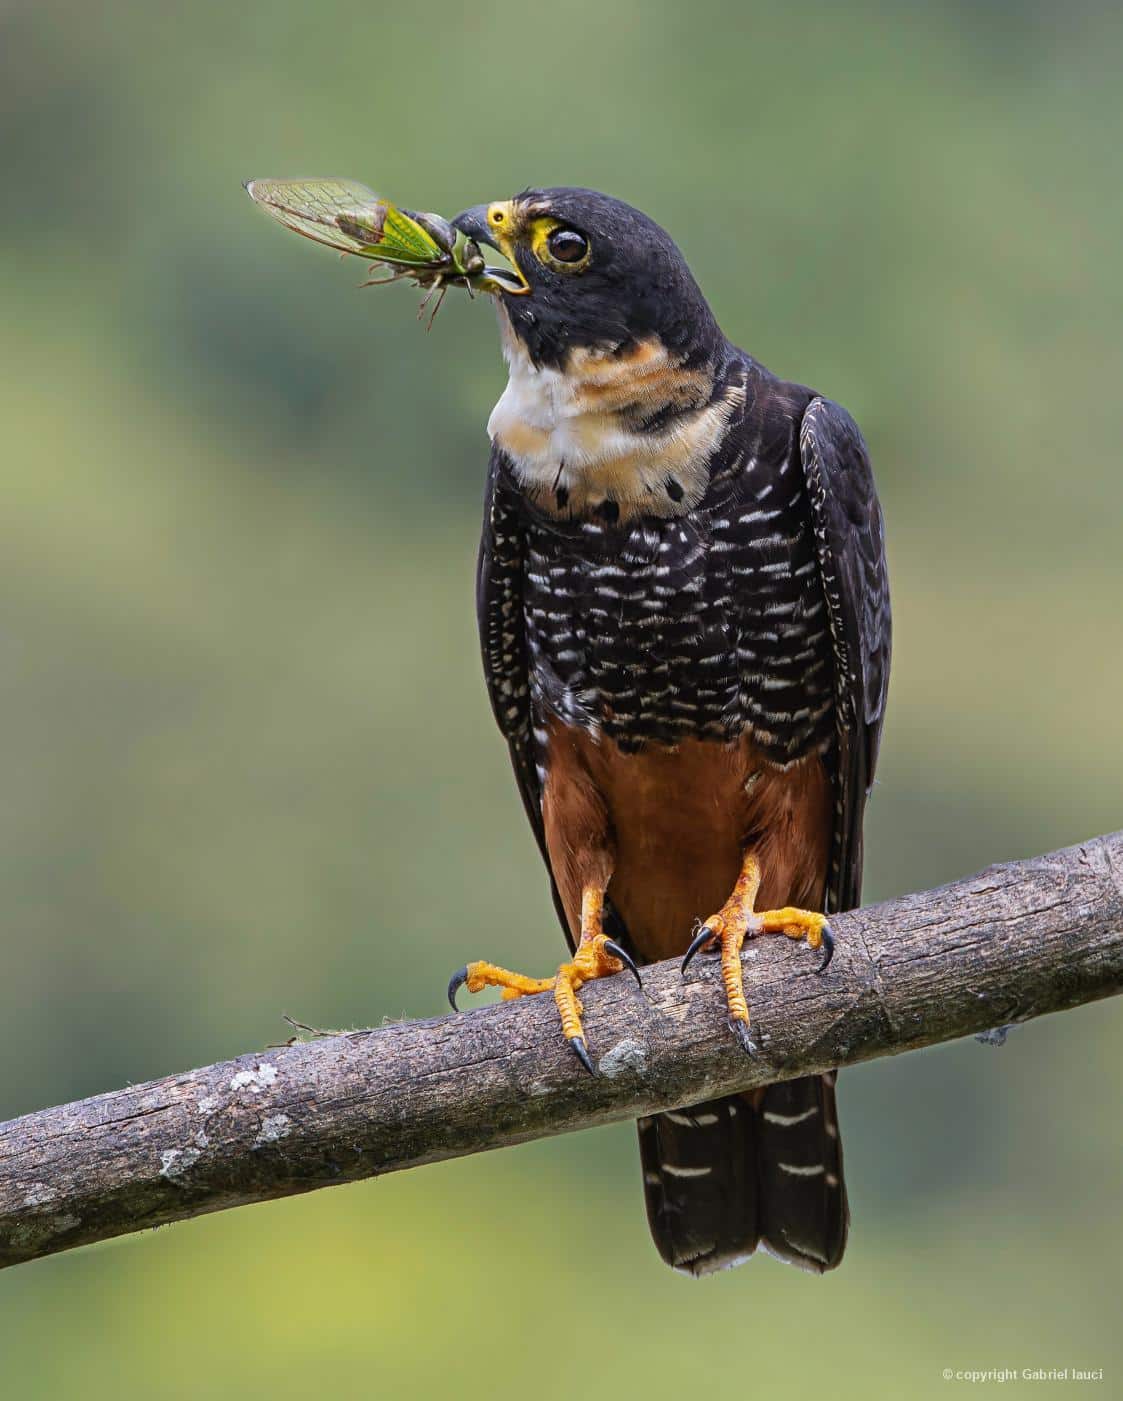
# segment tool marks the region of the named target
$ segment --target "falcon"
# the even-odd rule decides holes
[[[476,960],[453,976],[448,995],[497,986],[508,997],[552,993],[567,1042],[590,1072],[597,1030],[584,1024],[578,991],[586,982],[706,948],[719,953],[728,1025],[750,1055],[754,1049],[740,961],[744,940],[775,934],[806,942],[827,968],[834,944],[827,916],[860,903],[863,819],[878,752],[890,662],[890,614],[881,512],[863,438],[847,411],[808,388],[779,378],[725,337],[672,238],[636,208],[591,190],[553,187],[467,210],[451,222],[469,238],[499,250],[513,270],[492,280],[508,382],[487,423],[491,446],[477,584],[478,616],[486,683],[571,952],[552,977],[531,977]],[[758,1249],[818,1273],[841,1262],[849,1223],[832,1074],[803,1078],[638,1121],[646,1206],[656,1247],[669,1265],[696,1276],[737,1264]]]

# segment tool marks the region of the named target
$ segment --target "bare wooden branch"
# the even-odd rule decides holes
[[[817,957],[781,938],[764,939],[745,950],[746,977],[758,1054],[746,1056],[725,1026],[720,982],[713,962],[700,957],[685,981],[673,962],[644,969],[645,998],[625,975],[583,989],[589,1045],[600,1076],[585,1073],[560,1038],[552,998],[530,998],[427,1021],[396,1024],[276,1049],[29,1115],[0,1126],[0,1265],[9,1265],[159,1224],[639,1115],[812,1072],[909,1050],[1076,1006],[1123,991],[1123,832],[1026,862],[998,866],[968,880],[857,911],[836,920],[837,952],[826,976],[815,975]]]

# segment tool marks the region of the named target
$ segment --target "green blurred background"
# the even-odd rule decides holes
[[[1122,351],[1121,11],[1111,4],[739,4],[569,0],[563,6],[165,3],[39,3],[0,5],[0,375],[4,761],[0,1118],[228,1056],[284,1038],[283,1011],[329,1027],[440,1013],[447,973],[472,955],[545,972],[561,949],[543,877],[483,695],[474,634],[472,579],[489,410],[504,381],[489,307],[451,296],[431,336],[416,326],[411,291],[355,292],[363,271],[272,227],[240,191],[249,175],[349,174],[411,205],[447,212],[540,183],[589,183],[636,202],[676,234],[729,334],[768,364],[845,402],[871,441],[889,525],[898,644],[880,782],[869,820],[867,896],[887,897],[1121,826]],[[968,1043],[848,1072],[840,1089],[855,1228],[844,1268],[820,1281],[765,1260],[698,1284],[665,1271],[648,1242],[630,1125],[214,1217],[0,1275],[0,1391],[13,1398],[518,1397],[843,1396],[947,1395],[942,1368],[1101,1366],[1120,1388],[1121,1120],[1114,1068],[1123,1052],[1120,1007],[1107,1004],[1019,1029],[1001,1052]]]

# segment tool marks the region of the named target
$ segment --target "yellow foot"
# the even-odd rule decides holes
[[[731,1026],[747,1052],[756,1049],[749,1035],[749,1012],[744,993],[741,952],[745,938],[766,934],[779,934],[798,939],[806,938],[809,948],[825,952],[818,970],[823,972],[831,960],[835,943],[827,918],[821,913],[790,907],[756,913],[753,907],[761,879],[759,864],[754,857],[748,856],[730,897],[720,912],[706,920],[699,928],[686,952],[681,967],[683,974],[697,952],[707,946],[720,946],[722,974]]]
[[[484,961],[471,962],[452,976],[448,988],[449,1003],[457,1011],[456,994],[463,985],[473,994],[489,986],[502,988],[502,998],[507,999],[553,991],[564,1035],[583,1066],[592,1074],[596,1073],[588,1053],[581,1016],[583,1009],[577,993],[584,983],[628,969],[642,988],[639,971],[629,952],[600,932],[601,900],[597,892],[587,892],[582,907],[582,937],[572,960],[561,965],[554,977],[542,979],[531,978]]]

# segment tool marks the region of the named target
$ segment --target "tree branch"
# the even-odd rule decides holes
[[[837,951],[827,976],[817,977],[814,956],[779,937],[746,948],[746,984],[759,1052],[748,1058],[726,1028],[717,967],[700,957],[684,981],[673,961],[644,969],[645,998],[625,975],[583,989],[589,1046],[601,1074],[588,1077],[561,1039],[552,998],[529,998],[446,1017],[313,1040],[49,1109],[0,1125],[0,1267],[176,1220],[639,1115],[931,1044],[1076,1006],[1123,991],[1123,832],[1026,862],[998,866],[967,880],[844,915],[836,920]]]

